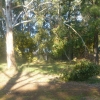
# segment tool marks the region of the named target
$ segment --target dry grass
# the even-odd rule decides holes
[[[66,64],[65,62],[47,63],[41,62],[38,62],[34,63],[29,64],[31,65],[24,64],[19,66],[19,70],[16,74],[13,69],[7,70],[6,68],[6,64],[0,64],[0,100],[100,100],[100,84],[99,76],[97,83],[94,82],[90,80],[88,82],[62,82],[58,80],[59,76],[58,77],[58,73],[60,73],[65,66],[66,68]],[[91,82],[92,82],[92,84],[88,83]],[[96,78],[95,81],[97,80]]]

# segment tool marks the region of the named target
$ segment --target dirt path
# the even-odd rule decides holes
[[[56,82],[57,76],[54,75],[42,74],[39,72],[30,72],[28,73],[24,72],[24,73],[21,71],[14,75],[15,74],[12,70],[12,74],[11,71],[7,71],[5,72],[1,72],[0,75],[0,100],[100,100],[100,84],[88,84],[80,82],[69,82],[65,83],[61,82]]]

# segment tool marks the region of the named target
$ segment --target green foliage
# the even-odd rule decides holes
[[[22,4],[21,0],[15,0],[13,1],[11,6],[13,6],[11,7],[15,9],[13,11],[15,14],[19,14],[23,9],[23,7],[22,6],[18,7],[16,7]]]
[[[21,61],[22,58],[22,62],[24,59],[24,61],[28,61],[32,59],[32,55],[34,55],[32,53],[36,48],[35,42],[34,42],[32,38],[31,38],[29,33],[17,32],[16,31],[14,35],[16,36],[14,36],[15,50],[15,55],[17,60],[20,61]]]
[[[100,7],[99,7],[95,5],[91,7],[90,8],[90,12],[91,16],[97,16],[95,17],[100,16]]]
[[[82,61],[78,64],[74,65],[76,66],[74,67],[68,71],[69,70],[65,70],[63,73],[62,79],[65,81],[71,81],[69,80],[76,81],[83,81],[89,79],[91,77],[99,74],[99,66],[89,61],[85,60]]]
[[[35,35],[34,40],[37,45],[38,50],[39,48],[39,53],[37,54],[41,55],[42,54],[43,55],[45,53],[50,54],[51,48],[52,50],[53,38],[53,32],[51,31],[49,31],[49,34],[47,30],[40,28],[38,33]]]
[[[67,29],[63,23],[61,21],[60,24],[55,28],[53,30],[54,35],[53,39],[52,52],[52,56],[53,54],[54,58],[58,58],[62,56],[62,55],[66,55],[64,53],[65,50],[66,52],[65,48],[67,43],[67,35],[66,35],[68,31],[67,30]],[[64,57],[63,56],[63,58],[64,58]]]

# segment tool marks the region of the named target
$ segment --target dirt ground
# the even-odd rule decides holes
[[[21,72],[15,73],[13,70],[12,72],[8,70],[8,71],[5,72],[1,71],[0,74],[0,100],[100,100],[100,84],[89,84],[82,82],[65,82],[57,81],[58,79],[58,77],[54,75],[42,74],[41,73],[37,71],[38,72],[28,72],[30,73],[23,72],[19,71]]]

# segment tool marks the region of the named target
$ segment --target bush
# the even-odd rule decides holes
[[[14,38],[14,43],[15,47],[14,50],[15,48],[15,53],[16,61],[19,62],[24,62],[31,61],[33,57],[33,51],[37,50],[36,49],[36,45],[32,37],[31,38],[29,33],[25,33],[24,35],[24,32],[21,32],[15,31]]]
[[[89,79],[91,77],[99,74],[99,65],[97,65],[89,61],[85,60],[83,61],[81,61],[80,64],[76,64],[74,68],[69,71],[67,70],[64,71],[62,75],[63,75],[62,78],[64,81],[71,81],[69,80],[78,81],[83,81]]]

